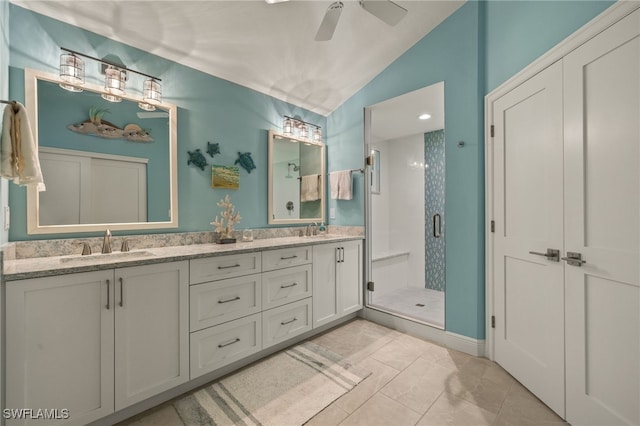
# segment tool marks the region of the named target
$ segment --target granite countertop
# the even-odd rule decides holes
[[[127,252],[114,252],[110,254],[74,255],[45,257],[11,260],[6,260],[4,264],[3,277],[4,281],[11,281],[81,272],[85,272],[124,267],[136,266],[233,254],[247,253],[266,250],[363,239],[362,236],[325,235],[310,237],[290,237],[259,239],[252,242],[239,242],[232,244],[198,244],[140,249]]]

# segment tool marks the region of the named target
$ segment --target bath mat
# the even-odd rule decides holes
[[[358,370],[347,360],[323,347],[311,342],[306,342],[275,354],[174,402],[175,409],[186,426],[215,425],[242,425],[287,426],[302,425],[335,400],[352,389],[371,373]]]

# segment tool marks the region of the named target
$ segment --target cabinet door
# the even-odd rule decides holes
[[[362,271],[363,267],[362,256],[362,241],[352,241],[341,244],[340,262],[338,264],[338,281],[341,295],[340,300],[340,308],[341,316],[357,311],[363,307],[363,302]]]
[[[189,372],[188,338],[189,322],[188,261],[117,269],[115,275],[115,405],[118,410],[171,388],[188,380]]]
[[[340,245],[336,244],[316,245],[313,250],[313,326],[316,327],[334,320],[340,316],[340,294],[337,287],[336,272],[338,253]]]
[[[108,270],[10,282],[6,284],[6,408],[20,408],[67,409],[70,418],[48,421],[47,425],[72,424],[82,425],[112,413],[114,409],[113,390],[113,337],[114,339],[113,270]],[[7,421],[8,425],[31,424],[26,420]],[[31,420],[32,424],[41,424],[43,420]],[[65,417],[63,412],[59,412],[59,417]]]

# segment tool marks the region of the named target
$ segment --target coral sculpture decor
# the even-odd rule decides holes
[[[226,195],[224,199],[219,201],[217,205],[223,209],[220,220],[217,215],[211,224],[215,227],[214,231],[219,237],[216,242],[224,244],[225,243],[235,243],[236,239],[233,236],[233,226],[241,221],[241,215],[235,210],[235,206],[231,203],[229,195]]]

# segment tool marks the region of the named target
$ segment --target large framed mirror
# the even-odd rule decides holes
[[[325,222],[325,200],[326,196],[325,185],[325,147],[324,143],[319,143],[284,135],[270,129],[269,134],[269,178],[268,224],[287,224],[319,222]]]
[[[25,86],[26,106],[38,148],[43,176],[47,191],[40,193],[30,186],[27,191],[27,234],[77,233],[110,230],[135,230],[176,228],[178,223],[177,170],[177,107],[165,102],[154,111],[143,111],[137,106],[141,99],[129,94],[119,103],[108,102],[101,97],[102,87],[85,83],[83,92],[70,92],[59,87],[59,76],[25,68]]]

